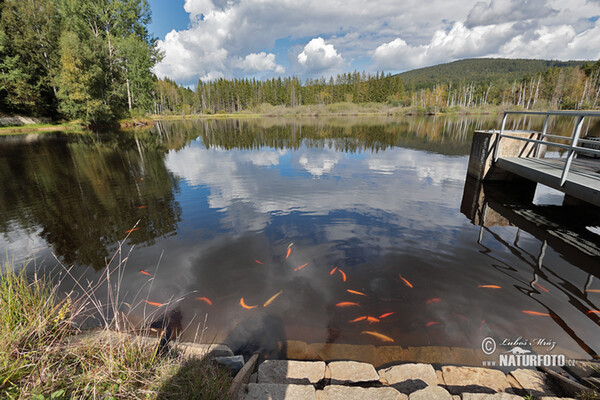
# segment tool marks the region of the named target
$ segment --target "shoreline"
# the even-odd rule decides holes
[[[493,107],[438,111],[427,111],[414,107],[388,107],[381,105],[335,103],[330,105],[298,106],[293,108],[278,106],[274,106],[268,110],[246,111],[227,113],[165,114],[154,114],[141,117],[124,118],[115,122],[113,126],[123,129],[145,128],[159,121],[195,120],[202,119],[208,120],[213,119],[248,119],[271,118],[294,118],[365,117],[397,117],[408,116],[412,117],[461,116],[496,115],[504,111],[504,107]],[[32,133],[59,132],[64,131],[71,133],[83,133],[92,130],[79,121],[69,121],[60,123],[29,124],[5,126],[0,126],[0,136],[5,136]],[[338,111],[333,111],[328,108],[342,108]],[[373,108],[382,108],[374,111]]]

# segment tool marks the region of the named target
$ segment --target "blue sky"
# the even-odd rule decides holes
[[[355,70],[398,72],[465,58],[481,57],[534,58],[569,60],[574,59],[600,59],[600,0],[488,0],[476,1],[454,0],[382,0],[367,2],[363,0],[149,0],[153,19],[150,29],[159,40],[158,44],[166,57],[154,70],[159,77],[167,76],[183,85],[194,85],[199,80],[239,77],[269,78],[274,76],[325,77]]]

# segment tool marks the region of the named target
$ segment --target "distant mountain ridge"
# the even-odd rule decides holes
[[[522,78],[555,67],[580,67],[587,61],[568,61],[524,59],[486,58],[477,58],[475,59],[466,59],[408,71],[399,74],[402,79],[404,86],[408,89],[413,88],[418,89],[432,86],[439,83],[450,83],[457,84],[461,82],[476,83],[482,83],[503,81],[507,82]]]

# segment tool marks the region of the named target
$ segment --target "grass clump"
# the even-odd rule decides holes
[[[209,359],[189,359],[175,350],[159,351],[158,339],[145,338],[114,330],[115,326],[124,324],[110,323],[99,331],[81,335],[73,328],[75,319],[95,307],[90,292],[76,298],[58,293],[59,285],[46,278],[36,275],[28,276],[24,267],[18,271],[11,265],[4,265],[0,277],[0,399],[105,399],[224,399],[231,380],[229,372],[218,367]]]

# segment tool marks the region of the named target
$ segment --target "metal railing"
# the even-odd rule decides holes
[[[599,145],[600,141],[581,139],[580,135],[585,117],[600,118],[600,111],[548,111],[544,112],[536,111],[505,111],[502,120],[501,128],[497,138],[493,156],[494,163],[498,160],[499,155],[500,143],[503,138],[519,140],[537,144],[535,157],[539,159],[541,146],[549,146],[561,148],[567,150],[567,154],[561,177],[560,187],[566,182],[573,158],[578,153],[596,155],[600,156],[600,150],[579,146],[580,143],[585,143]],[[542,132],[530,131],[505,131],[507,118],[510,114],[533,115],[540,115],[545,116]],[[572,134],[570,138],[565,136],[554,135],[547,133],[550,116],[571,116],[576,118]],[[541,139],[535,139],[513,136],[504,132],[529,132],[538,134]],[[557,143],[548,141],[552,139],[555,140],[570,140],[570,144]]]

